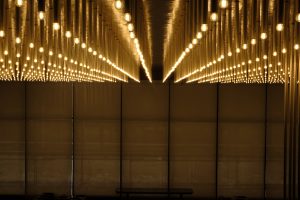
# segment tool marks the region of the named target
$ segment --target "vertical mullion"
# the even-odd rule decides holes
[[[75,128],[75,122],[74,115],[75,117],[74,110],[75,105],[74,98],[74,83],[72,83],[72,158],[71,163],[72,167],[71,176],[71,197],[73,198],[75,195],[75,186],[74,182],[75,174],[75,134],[74,136]]]
[[[27,83],[25,82],[24,99],[24,118],[24,175],[24,192],[27,197],[28,193],[28,172],[27,168],[28,164],[27,157],[28,159],[28,142],[27,125]]]
[[[216,106],[216,140],[215,149],[216,153],[215,162],[215,192],[216,200],[218,197],[218,168],[219,152],[219,83],[217,83],[217,89]]]
[[[170,141],[171,131],[170,120],[171,100],[171,82],[169,79],[168,84],[168,136],[167,141],[168,139],[167,144],[167,183],[168,191],[171,189],[170,188]],[[168,197],[169,195],[169,191],[168,193]]]
[[[268,119],[268,87],[268,83],[266,83],[265,86],[265,105],[264,128],[264,152],[263,175],[263,194],[265,200],[267,198],[266,191],[266,179],[267,161],[267,137],[268,125],[267,127]]]
[[[120,90],[120,137],[119,156],[119,165],[120,163],[119,170],[119,179],[120,197],[122,198],[123,180],[123,85],[121,81]]]

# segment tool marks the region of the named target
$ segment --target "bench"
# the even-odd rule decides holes
[[[143,195],[147,194],[158,195],[169,195],[167,196],[174,195],[179,195],[179,196],[182,200],[184,194],[185,195],[189,195],[193,194],[193,190],[188,188],[122,188],[122,190],[119,188],[117,188],[115,193],[122,194],[120,195],[125,194],[127,198],[129,198],[131,194],[136,195]]]

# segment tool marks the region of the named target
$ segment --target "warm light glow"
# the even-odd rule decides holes
[[[228,56],[231,57],[232,55],[232,53],[230,52],[228,52]]]
[[[236,53],[240,53],[240,49],[238,47],[236,50]]]
[[[226,0],[220,0],[219,3],[220,8],[223,8],[224,9],[228,7],[228,1]]]
[[[71,36],[71,32],[70,31],[66,31],[65,36],[68,38],[72,37]]]
[[[243,49],[246,50],[247,48],[247,44],[243,44]]]
[[[40,20],[44,20],[45,16],[45,13],[43,11],[39,11],[38,16]]]
[[[40,53],[43,53],[44,52],[44,48],[42,47],[40,47],[39,50]]]
[[[75,44],[79,44],[80,42],[79,38],[75,38],[74,41]]]
[[[130,22],[131,20],[131,14],[129,13],[125,13],[124,18],[126,22]]]
[[[283,47],[282,52],[284,55],[287,51],[287,49],[285,48],[284,49]]]
[[[23,0],[16,0],[16,6],[21,7],[23,4]]]
[[[21,43],[21,39],[18,37],[16,37],[16,40],[15,40],[17,44],[20,44]]]
[[[208,25],[206,24],[202,24],[201,26],[201,30],[202,32],[206,32],[208,29]]]
[[[0,30],[0,36],[1,38],[5,36],[5,32],[2,30]]]
[[[295,50],[298,50],[299,48],[299,44],[295,44],[294,47]]]
[[[296,16],[296,21],[299,22],[300,22],[300,14],[299,12]]]
[[[256,44],[256,39],[251,39],[251,44],[254,45]]]
[[[59,23],[55,22],[53,24],[53,29],[55,30],[59,30],[60,28],[60,27]]]
[[[30,48],[34,48],[34,44],[32,43],[30,43],[29,46]]]
[[[131,23],[128,24],[128,29],[130,32],[134,30],[134,25]]]
[[[262,40],[265,40],[267,38],[267,34],[264,32],[260,34],[262,35],[260,36]]]
[[[284,27],[284,25],[280,23],[281,24],[277,24],[276,27],[276,29],[278,32],[283,31]]]
[[[218,17],[217,13],[211,13],[210,17],[211,21],[215,21],[213,22],[217,21]]]
[[[115,8],[117,9],[121,9],[123,5],[121,0],[115,0]]]
[[[195,45],[199,42],[198,41],[195,37],[192,41],[192,44]]]
[[[202,38],[202,34],[203,33],[199,32],[197,34],[197,39],[201,39]]]
[[[84,43],[82,43],[81,46],[81,48],[85,49],[86,48],[86,44]]]
[[[275,50],[273,53],[274,58],[275,57],[277,56],[277,52]]]
[[[130,32],[130,38],[133,39],[135,38],[135,33],[134,32]]]

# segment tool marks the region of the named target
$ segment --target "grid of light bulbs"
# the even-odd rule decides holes
[[[175,82],[179,82],[184,80],[188,83],[195,82],[217,82],[226,83],[230,82],[239,83],[285,83],[291,75],[291,65],[296,65],[299,58],[299,49],[300,7],[298,0],[292,1],[288,4],[283,0],[243,0],[239,1],[221,0],[210,0],[207,6],[207,14],[206,21],[201,22],[193,20],[191,11],[185,9],[185,2],[179,1],[180,7],[177,18],[171,22],[175,25],[178,32],[170,32],[169,38],[165,44],[166,49],[165,56],[164,82],[175,72]],[[213,3],[218,4],[218,10],[214,13],[211,8]],[[194,0],[190,0],[187,7],[192,6]],[[171,48],[181,49],[172,53]],[[258,24],[255,29],[253,23]],[[183,23],[194,23],[187,25]],[[183,39],[179,41],[180,35]],[[187,21],[181,18],[186,17]]]
[[[0,5],[0,80],[11,81],[71,81],[86,82],[121,81],[128,82],[128,77],[139,83],[139,63],[138,58],[132,50],[133,45],[128,38],[128,34],[124,32],[126,25],[119,21],[118,15],[113,12],[115,8],[113,0],[101,1],[78,1],[66,0],[62,1],[56,0],[51,1],[43,0],[34,1],[16,0],[15,1],[3,0]]]

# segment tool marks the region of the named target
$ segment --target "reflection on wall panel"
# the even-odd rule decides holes
[[[216,127],[217,113],[216,109],[217,97],[217,92],[216,85],[196,84],[194,85],[176,85],[172,86],[171,95],[171,145],[171,161],[170,165],[171,183],[171,187],[182,187],[193,188],[195,196],[208,197],[215,197],[215,154]]]
[[[96,195],[115,195],[115,188],[119,186],[119,167],[120,115],[120,84],[76,84],[74,90],[75,100],[74,98],[75,108],[74,112],[75,118],[74,136],[75,140],[75,175],[74,179],[75,183],[75,194]]]
[[[283,184],[284,164],[283,166],[284,160],[284,129],[283,108],[284,102],[284,85],[268,85],[268,102],[267,125],[267,150],[266,173],[266,194],[268,198],[283,198]]]
[[[219,102],[219,151],[218,174],[218,190],[219,196],[231,197],[238,196],[242,196],[259,198],[263,197],[264,163],[264,120],[265,114],[264,110],[265,102],[265,85],[248,85],[220,85]]]
[[[147,83],[141,84],[123,84],[123,140],[124,144],[123,148],[124,152],[123,163],[123,187],[167,187],[167,136],[168,126],[167,122],[168,118],[168,85],[164,85],[159,83],[155,83],[151,85]]]
[[[43,84],[31,83],[27,85],[26,93],[27,97],[26,99],[27,125],[27,145],[28,155],[27,159],[28,189],[28,194],[40,194],[46,192],[50,192],[58,194],[70,194],[72,142],[72,84],[59,83],[51,84],[47,83]]]
[[[24,119],[25,110],[24,99],[24,84],[16,83],[6,83],[4,82],[0,84],[0,95],[1,93],[0,102],[1,107],[0,112],[0,194],[23,194],[24,192],[24,134],[24,126],[25,128]]]

